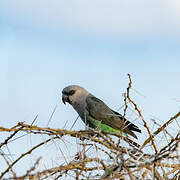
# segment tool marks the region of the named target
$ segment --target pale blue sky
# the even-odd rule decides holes
[[[45,126],[54,107],[58,102],[58,107],[54,116],[50,124],[51,127],[62,128],[68,119],[67,129],[70,127],[71,123],[77,116],[76,112],[68,105],[64,106],[61,102],[61,90],[66,86],[70,84],[77,84],[83,86],[95,95],[103,100],[114,109],[118,109],[123,103],[122,93],[126,90],[128,83],[127,73],[132,74],[133,87],[138,93],[133,92],[132,96],[142,110],[147,122],[150,122],[150,118],[155,117],[163,121],[167,120],[179,110],[180,104],[180,49],[180,24],[179,20],[180,14],[180,5],[178,1],[153,1],[145,3],[144,1],[131,2],[130,0],[126,2],[122,1],[98,1],[94,2],[90,1],[62,1],[28,1],[16,0],[12,2],[4,0],[0,2],[0,80],[1,84],[0,103],[0,119],[1,125],[9,127],[14,125],[19,121],[24,121],[30,124],[36,114],[39,114],[37,124],[41,126]],[[84,129],[83,125],[80,120],[75,127],[77,129]],[[142,122],[134,122],[141,126]],[[178,127],[173,127],[176,131]]]

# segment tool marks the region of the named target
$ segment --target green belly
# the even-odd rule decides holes
[[[115,133],[120,134],[121,133],[120,130],[115,129],[111,127],[110,126],[103,123],[101,123],[101,121],[96,120],[92,118],[89,119],[94,126],[96,130],[97,130],[108,133]],[[123,132],[122,135],[127,136],[127,134]]]

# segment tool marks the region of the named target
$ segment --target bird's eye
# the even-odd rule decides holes
[[[75,90],[72,90],[67,94],[71,96],[72,95],[75,93]]]

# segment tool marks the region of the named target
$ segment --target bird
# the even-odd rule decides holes
[[[83,121],[88,127],[108,133],[125,133],[123,134],[127,136],[129,135],[137,139],[135,132],[141,133],[141,130],[135,125],[122,116],[121,114],[113,110],[109,107],[101,100],[90,93],[84,88],[78,85],[69,85],[62,90],[62,101],[64,104],[69,103],[75,110]]]

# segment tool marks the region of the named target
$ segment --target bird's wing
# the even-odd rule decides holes
[[[88,112],[90,116],[97,120],[101,121],[101,122],[110,126],[115,129],[123,130],[125,132],[131,135],[136,138],[138,137],[131,131],[136,131],[140,132],[137,129],[139,128],[128,121],[124,118],[124,121],[122,117],[119,113],[118,113],[110,109],[104,102],[92,95],[88,95],[86,99],[86,109]]]
[[[135,131],[141,133],[141,130],[135,125],[129,121],[125,118],[124,117],[125,126],[129,128],[130,130]],[[123,116],[117,112],[111,109],[111,112],[112,110],[114,114],[115,113],[123,122]]]

